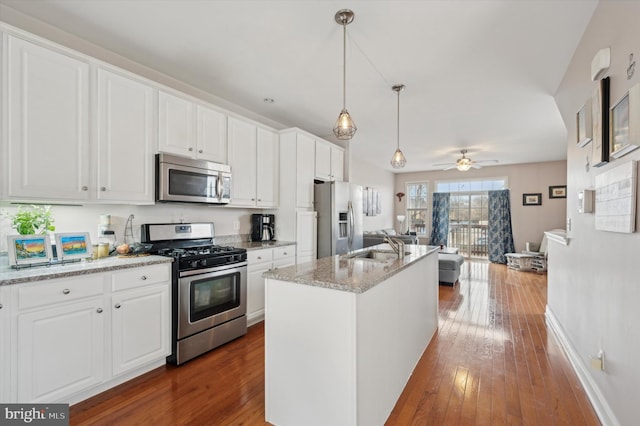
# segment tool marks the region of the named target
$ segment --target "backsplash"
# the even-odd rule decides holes
[[[251,225],[251,214],[260,212],[260,210],[240,209],[217,206],[211,206],[192,204],[179,204],[173,203],[146,206],[112,205],[56,206],[51,207],[55,221],[56,232],[89,232],[92,241],[99,241],[99,231],[100,215],[109,214],[111,218],[111,227],[115,232],[116,240],[120,242],[124,241],[124,230],[127,219],[130,214],[134,214],[133,225],[134,240],[140,241],[140,225],[146,223],[212,222],[214,223],[216,235],[220,237],[218,244],[235,241],[248,241]],[[7,235],[17,234],[11,227],[10,220],[3,215],[0,219],[0,253],[7,252]],[[13,214],[18,208],[5,203],[0,207],[1,211]]]

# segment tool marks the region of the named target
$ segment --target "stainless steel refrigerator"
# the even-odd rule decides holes
[[[343,182],[325,182],[314,184],[314,203],[317,214],[317,257],[321,258],[339,254],[343,254],[363,247],[363,190],[361,186]]]

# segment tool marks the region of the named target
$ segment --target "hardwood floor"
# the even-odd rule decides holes
[[[387,425],[592,425],[600,424],[566,357],[545,324],[546,275],[508,270],[505,266],[476,262],[466,262],[458,285],[451,287],[440,286],[440,327],[424,353],[388,420]],[[165,366],[132,381],[71,407],[70,425],[264,425],[264,327],[259,324],[250,328],[247,335],[179,367]]]

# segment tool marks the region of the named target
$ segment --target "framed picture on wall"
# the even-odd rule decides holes
[[[542,195],[541,193],[526,193],[524,194],[523,195],[523,206],[526,206],[541,205]]]
[[[577,115],[577,145],[582,148],[592,141],[592,134],[593,130],[592,121],[592,112],[591,99],[589,98],[578,112]]]
[[[549,186],[549,197],[550,199],[557,198],[566,198],[566,185],[561,185],[563,186]]]
[[[614,158],[619,158],[633,151],[639,147],[640,143],[638,134],[640,130],[640,111],[638,111],[640,104],[640,85],[636,84],[611,108],[610,115],[610,147],[611,151],[610,156]]]
[[[609,101],[610,83],[609,76],[599,81],[598,87],[592,97],[591,107],[592,107],[592,146],[592,159],[591,164],[595,167],[599,167],[608,163],[609,159]]]

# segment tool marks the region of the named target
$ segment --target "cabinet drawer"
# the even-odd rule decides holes
[[[293,245],[288,245],[290,246],[278,247],[273,249],[273,259],[276,260],[290,258],[294,256],[295,256],[295,246]]]
[[[143,267],[133,268],[123,271],[113,273],[112,278],[112,290],[116,291],[134,288],[162,282],[166,282],[171,280],[171,273],[169,264],[161,264],[159,265],[155,265]]]
[[[273,269],[283,268],[286,267],[295,265],[295,261],[294,257],[287,257],[287,258],[276,260],[274,260],[273,265]]]
[[[247,251],[247,256],[248,264],[250,265],[263,262],[271,262],[273,258],[273,249],[263,249],[259,250],[251,250]]]
[[[97,295],[102,295],[104,291],[104,274],[90,274],[80,276],[46,281],[37,284],[24,286],[18,289],[18,308],[23,309],[55,303],[61,303]]]

